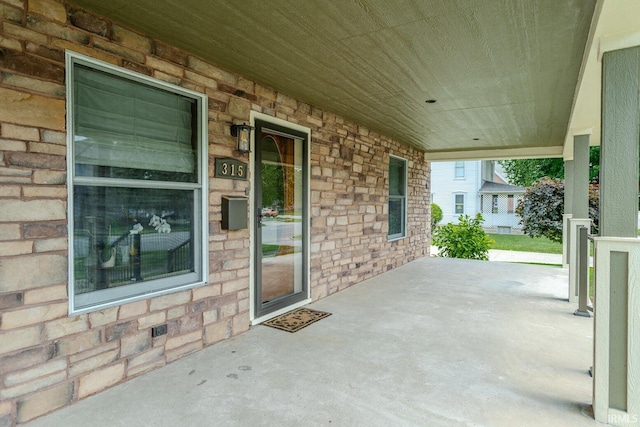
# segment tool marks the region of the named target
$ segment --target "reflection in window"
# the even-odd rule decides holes
[[[206,97],[182,90],[68,53],[71,63],[68,93],[72,127],[73,194],[71,199],[73,208],[72,224],[73,234],[71,279],[74,311],[106,306],[179,287],[204,282],[202,229],[203,215],[202,199],[204,176],[198,165],[206,149],[203,114]]]
[[[306,181],[304,172],[305,162],[305,139],[290,135],[282,135],[260,126],[259,134],[262,134],[258,148],[260,191],[255,195],[261,211],[261,219],[257,229],[261,251],[261,260],[258,275],[260,285],[258,305],[260,310],[268,311],[295,298],[302,298],[306,295],[304,227],[303,220],[306,215],[304,190]]]

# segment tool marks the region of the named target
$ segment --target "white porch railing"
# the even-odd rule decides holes
[[[599,422],[622,426],[640,425],[640,356],[640,288],[640,238],[595,237],[595,272],[594,335],[593,406],[595,419]]]

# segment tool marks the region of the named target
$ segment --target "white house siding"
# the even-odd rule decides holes
[[[443,212],[443,218],[440,224],[457,223],[460,214],[455,212],[455,198],[457,194],[463,194],[465,198],[464,214],[474,216],[477,212],[481,213],[484,219],[483,227],[490,232],[508,232],[521,230],[520,218],[515,214],[515,209],[524,192],[523,188],[507,184],[493,173],[493,167],[489,161],[465,161],[465,178],[455,178],[456,162],[432,162],[432,201],[441,207]],[[493,208],[493,195],[498,196],[497,213]],[[509,202],[509,195],[513,196],[512,203]]]
[[[481,161],[465,161],[465,177],[461,179],[455,179],[455,162],[433,162],[431,166],[432,202],[440,206],[443,212],[443,218],[440,224],[445,224],[450,222],[457,223],[460,214],[455,214],[455,194],[464,194],[465,198],[464,214],[473,215],[480,210],[480,202],[478,191],[482,185],[481,172]]]

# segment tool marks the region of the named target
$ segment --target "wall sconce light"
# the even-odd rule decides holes
[[[237,151],[241,153],[247,153],[251,151],[250,140],[251,131],[255,128],[251,126],[244,123],[241,125],[231,125],[231,135],[237,137]]]

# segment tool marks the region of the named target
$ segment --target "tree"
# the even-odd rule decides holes
[[[457,224],[449,223],[434,230],[433,243],[439,250],[440,255],[444,257],[480,260],[488,260],[488,252],[490,244],[493,242],[482,228],[483,217],[479,212],[474,219],[465,214],[460,216]]]
[[[435,204],[436,203],[431,203],[431,230],[435,230],[437,224],[441,221],[443,217],[443,213],[442,210],[439,205]]]
[[[273,207],[284,202],[284,174],[282,166],[277,164],[262,163],[262,207]]]
[[[590,182],[599,182],[600,157],[600,146],[595,146],[590,148],[589,165],[590,174],[589,172]]]
[[[546,159],[528,159],[506,160],[498,162],[504,169],[508,179],[511,184],[525,187],[529,187],[541,178],[545,177],[561,179],[564,178],[564,161],[560,158],[550,158]]]
[[[532,237],[546,237],[553,241],[562,242],[562,235],[564,204],[564,184],[563,180],[543,178],[526,190],[516,209],[516,214],[520,216],[524,233]],[[591,185],[589,191],[589,216],[592,220],[592,233],[598,233],[599,211],[598,207],[599,199],[598,185]]]
[[[508,179],[511,184],[525,187],[529,187],[542,178],[560,179],[564,179],[564,160],[561,158],[549,158],[545,159],[520,159],[499,161],[499,163],[504,169]],[[589,166],[589,180],[597,182],[599,179],[600,149],[599,146],[590,147]]]

